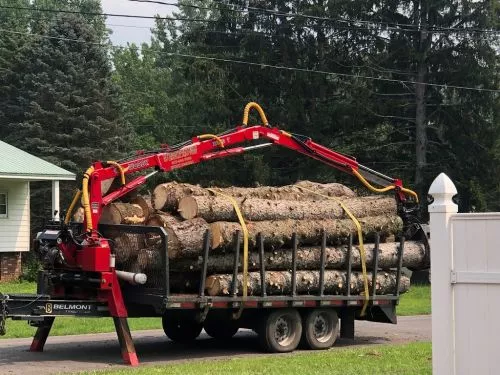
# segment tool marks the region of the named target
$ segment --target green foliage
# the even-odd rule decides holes
[[[107,48],[101,43],[106,35],[104,19],[93,16],[92,20],[79,15],[51,13],[46,17],[38,18],[29,13],[25,24],[18,27],[24,34],[3,33],[0,37],[0,60],[6,71],[0,78],[0,139],[73,172],[78,174],[96,160],[108,160],[118,157],[130,148],[131,138],[130,129],[123,120],[119,92],[111,77],[112,71]],[[47,184],[32,184],[32,230],[36,231],[42,224],[44,219],[50,218],[50,195]],[[35,2],[41,8],[59,8],[97,12],[101,12],[100,2],[95,0],[56,2],[47,0]],[[62,208],[69,203],[75,185],[63,183],[62,187]],[[21,13],[19,20],[26,20]],[[28,31],[33,31],[37,33],[29,35]]]

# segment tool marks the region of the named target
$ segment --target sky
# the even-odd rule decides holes
[[[119,17],[108,17],[106,22],[108,26],[112,31],[110,38],[113,44],[118,45],[126,45],[126,42],[140,44],[143,42],[149,42],[151,34],[150,30],[154,25],[154,20],[150,19],[127,18]],[[125,14],[147,16],[154,16],[158,14],[161,16],[167,16],[177,9],[176,7],[149,3],[142,3],[125,0],[101,0],[102,7],[104,13]],[[166,2],[176,2],[170,0]]]

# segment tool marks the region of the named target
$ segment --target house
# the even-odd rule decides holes
[[[0,141],[0,282],[16,279],[20,275],[21,269],[21,253],[30,251],[30,181],[52,181],[52,212],[59,211],[59,180],[75,180],[75,175],[57,166],[30,154],[4,142]]]

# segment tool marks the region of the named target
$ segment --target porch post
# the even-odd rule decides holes
[[[52,180],[52,205],[51,216],[55,221],[59,221],[60,211],[60,199],[59,182],[58,180],[54,180],[53,182]],[[55,211],[57,211],[57,215],[53,216]]]

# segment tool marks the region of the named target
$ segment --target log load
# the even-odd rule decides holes
[[[403,261],[403,266],[412,269],[423,269],[428,267],[428,255],[424,245],[419,242],[407,241],[404,246]],[[290,270],[292,266],[292,249],[279,249],[271,252],[264,252],[264,264],[266,270]],[[320,266],[321,247],[305,247],[297,249],[297,270],[319,270]],[[234,253],[213,253],[208,256],[207,270],[212,273],[229,273],[233,271],[234,261]],[[379,269],[386,269],[398,267],[398,259],[399,243],[379,243],[378,265]],[[325,269],[347,269],[347,246],[325,247]],[[195,259],[179,259],[170,263],[171,270],[180,271],[200,271],[204,260],[201,256]],[[248,271],[258,271],[260,267],[260,260],[257,252],[249,252]],[[352,269],[361,269],[361,261],[360,250],[358,246],[352,246]],[[366,264],[368,268],[373,267],[374,244],[365,244]],[[241,266],[241,254],[240,256],[240,268]]]
[[[231,196],[235,198],[255,198],[275,200],[324,200],[325,198],[319,195],[304,189],[305,188],[310,189],[327,196],[334,196],[355,197],[356,195],[352,190],[343,185],[335,183],[321,184],[308,181],[302,181],[295,185],[288,185],[280,187],[273,187],[267,186],[252,188],[235,187],[221,188],[214,188],[215,190]],[[153,192],[153,207],[157,210],[170,211],[175,212],[178,208],[178,204],[181,199],[187,196],[209,196],[213,194],[208,190],[196,185],[173,182],[169,182],[157,186]]]
[[[292,285],[291,278],[292,274],[288,271],[267,271],[265,275],[266,291],[268,295],[277,295],[290,294]],[[308,294],[318,294],[319,290],[319,271],[297,271],[296,278],[297,294],[307,295]],[[206,291],[211,296],[224,296],[231,294],[232,280],[232,275],[228,274],[217,274],[207,277],[206,282]],[[332,295],[345,294],[347,289],[346,282],[346,272],[333,270],[325,271],[324,278],[325,294]],[[378,272],[376,279],[376,294],[391,294],[395,292],[396,282],[396,272]],[[261,292],[260,272],[248,272],[248,295],[259,295]],[[364,286],[362,273],[358,272],[352,272],[350,280],[352,295],[358,295],[364,291]],[[401,276],[399,291],[401,293],[408,291],[410,284],[409,278],[405,276]],[[237,294],[242,295],[242,287],[243,275],[238,273]],[[372,279],[371,274],[368,274],[368,283],[371,292],[372,284]]]
[[[336,245],[344,242],[351,233],[355,237],[358,231],[353,223],[350,219],[327,219],[323,220],[289,220],[269,221],[251,222],[246,224],[249,232],[249,243],[251,247],[256,247],[257,236],[260,232],[264,238],[264,243],[267,248],[279,248],[285,245],[290,245],[292,235],[295,231],[298,241],[303,245],[320,245],[322,236],[321,229],[325,230],[327,234],[327,244]],[[388,236],[399,233],[402,229],[403,224],[400,216],[376,216],[359,219],[365,239],[368,240],[372,238],[376,232],[380,233],[381,237]],[[234,233],[239,230],[241,235],[241,227],[239,223],[229,222],[215,222],[210,224],[212,235],[212,248],[228,248],[232,245]]]
[[[109,204],[103,208],[100,223],[105,224],[120,224],[139,225],[144,223],[146,219],[144,212],[140,205],[136,204],[127,203],[119,202]]]
[[[312,201],[282,200],[272,200],[256,198],[244,199],[240,204],[240,209],[244,218],[250,221],[279,220],[291,219],[295,220],[312,219],[335,219],[348,217],[341,205],[336,200]],[[181,217],[185,219],[191,219],[195,217],[201,217],[208,222],[223,221],[238,221],[236,213],[232,204],[227,198],[220,196],[189,196],[183,198],[179,201],[178,210]],[[366,197],[342,198],[342,202],[357,219],[365,216],[397,215],[397,206],[394,198],[381,196],[370,196]]]
[[[123,233],[118,236],[110,240],[110,245],[115,255],[117,263],[124,263],[135,259],[140,249],[144,248],[145,244],[145,237],[143,234]]]

